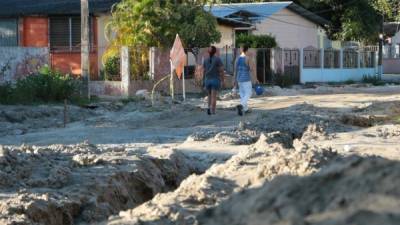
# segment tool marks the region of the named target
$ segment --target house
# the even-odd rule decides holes
[[[265,2],[261,3],[248,3],[226,4],[219,4],[211,6],[206,6],[206,10],[209,10],[218,20],[226,19],[238,21],[246,24],[246,26],[237,26],[230,29],[220,24],[218,28],[223,37],[218,46],[225,45],[230,45],[234,46],[235,37],[241,33],[249,33],[259,35],[268,34],[275,37],[277,42],[280,47],[289,48],[303,48],[311,46],[318,48],[324,48],[332,47],[332,43],[327,37],[325,33],[324,28],[329,22],[321,17],[311,12],[292,2]]]
[[[385,37],[386,38],[385,43],[383,49],[383,73],[388,74],[400,74],[400,22],[387,22],[389,23],[385,23],[384,27]]]
[[[387,58],[400,58],[400,22],[388,22],[390,23],[385,23],[384,27],[384,31],[386,36],[386,39],[384,47],[384,57]]]
[[[0,0],[0,46],[41,47],[49,48],[50,55],[49,60],[52,67],[66,73],[81,74],[81,67],[80,42],[81,38],[80,21],[80,0],[18,0]],[[90,40],[91,50],[90,54],[91,70],[91,76],[94,77],[98,76],[102,53],[105,49],[107,45],[104,35],[104,27],[110,15],[110,9],[118,0],[89,0],[90,18]]]

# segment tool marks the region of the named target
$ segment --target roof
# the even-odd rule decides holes
[[[256,16],[251,19],[258,21],[264,20],[285,8],[290,10],[319,25],[325,25],[329,23],[327,20],[313,13],[294,3],[290,1],[285,2],[272,2],[250,3],[244,3],[222,4],[218,4],[210,6],[205,6],[205,9],[208,10],[216,17],[224,18],[241,11],[253,13]]]
[[[266,18],[276,13],[291,4],[293,2],[267,2],[263,3],[244,3],[222,4],[218,4],[211,6],[211,12],[214,16],[219,17],[226,17],[239,11],[245,11],[253,13],[257,15],[262,19]],[[206,6],[206,9],[210,9],[210,6]]]
[[[76,14],[80,14],[80,0],[0,0],[0,17],[6,17],[26,15],[57,15]],[[113,4],[122,1],[120,0],[89,0],[89,7],[90,13],[94,14],[99,13],[109,12]]]
[[[227,18],[216,17],[217,20],[219,24],[226,25],[233,27],[250,27],[248,28],[252,27],[252,24],[236,20]]]
[[[384,29],[385,35],[390,36],[388,37],[392,37],[396,35],[400,30],[400,22],[388,22],[384,24]]]

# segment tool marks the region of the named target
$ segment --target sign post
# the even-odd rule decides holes
[[[185,83],[185,69],[183,69],[182,82],[182,87],[183,97],[183,101],[187,100],[186,99]]]
[[[184,68],[186,61],[186,55],[181,41],[178,34],[177,34],[172,48],[170,52],[171,70],[170,90],[172,99],[174,99],[174,82],[173,71],[175,70],[176,73],[179,79],[183,78],[182,79],[183,83],[183,97],[185,101],[186,96],[185,91]]]

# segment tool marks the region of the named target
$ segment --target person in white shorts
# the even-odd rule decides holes
[[[237,60],[235,64],[234,82],[234,88],[239,88],[240,101],[240,105],[237,105],[238,115],[243,116],[244,113],[249,113],[248,102],[252,95],[252,79],[255,83],[259,83],[257,79],[253,79],[250,63],[249,57],[247,55],[248,47],[244,45],[241,49],[241,54]]]

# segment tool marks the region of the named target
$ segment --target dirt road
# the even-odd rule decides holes
[[[111,218],[110,224],[193,224],[204,219],[204,210],[218,206],[236,193],[262,185],[281,175],[288,174],[299,176],[312,175],[340,157],[351,157],[355,155],[363,157],[379,156],[387,160],[400,160],[400,86],[369,87],[361,86],[328,87],[319,86],[309,89],[281,89],[274,87],[267,90],[266,95],[252,99],[250,104],[254,112],[242,117],[237,116],[234,109],[238,101],[228,94],[221,95],[216,115],[210,116],[204,112],[204,99],[190,99],[184,104],[151,106],[145,101],[124,103],[118,102],[99,103],[95,110],[69,106],[69,123],[66,128],[62,128],[63,106],[0,106],[0,180],[13,182],[0,182],[0,223],[9,224],[20,222],[24,224],[89,224],[107,221],[107,217],[121,212],[119,217]]]

